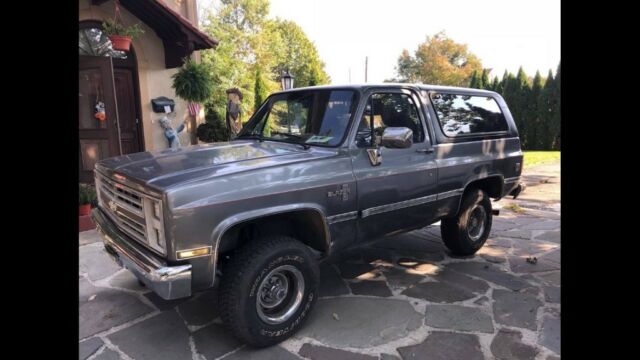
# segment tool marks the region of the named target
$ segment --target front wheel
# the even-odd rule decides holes
[[[453,218],[446,218],[441,221],[441,232],[443,240],[448,249],[455,255],[464,256],[473,255],[482,247],[489,235],[492,223],[492,209],[490,199],[486,192],[478,189],[467,192],[462,200],[461,206],[457,216]]]
[[[257,239],[237,250],[223,267],[220,288],[220,297],[221,317],[236,337],[253,346],[262,347],[276,344],[290,337],[300,326],[306,318],[317,300],[319,277],[318,267],[309,249],[299,241],[287,236],[275,236]]]

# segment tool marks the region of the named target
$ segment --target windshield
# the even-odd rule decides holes
[[[269,98],[266,104],[256,113],[239,134],[238,138],[249,138],[253,137],[263,139],[313,145],[336,146],[342,142],[352,114],[355,108],[355,90],[311,90],[279,94]]]

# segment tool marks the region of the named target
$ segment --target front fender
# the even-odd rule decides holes
[[[323,233],[326,249],[330,249],[331,237],[324,207],[314,203],[300,203],[298,204],[291,204],[275,206],[251,210],[235,214],[226,218],[217,225],[212,232],[211,237],[211,242],[213,246],[214,274],[217,272],[217,267],[219,251],[219,246],[225,232],[234,226],[245,222],[275,215],[304,210],[310,210],[316,212],[321,219],[323,224],[324,234]]]

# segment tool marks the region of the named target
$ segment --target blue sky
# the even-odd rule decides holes
[[[293,20],[300,25],[310,39],[314,42],[334,84],[349,84],[349,69],[352,83],[364,83],[364,70],[365,56],[369,57],[369,82],[379,82],[395,76],[394,67],[403,48],[413,52],[426,37],[444,29],[448,36],[458,42],[467,44],[470,50],[480,58],[484,66],[493,69],[491,74],[501,76],[505,69],[515,73],[521,64],[530,77],[539,69],[544,77],[549,69],[555,70],[560,59],[560,0],[452,0],[446,1],[397,0],[271,0],[270,16]],[[216,0],[198,0],[200,8],[209,6]]]

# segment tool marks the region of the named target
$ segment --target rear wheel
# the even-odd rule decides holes
[[[492,223],[492,209],[489,196],[482,190],[476,189],[466,192],[462,201],[460,209],[457,216],[452,218],[443,219],[441,223],[441,232],[443,240],[448,249],[455,255],[465,256],[474,254],[482,247],[489,235]]]
[[[285,236],[271,236],[257,239],[238,249],[223,266],[220,287],[220,303],[222,319],[236,336],[245,342],[258,347],[273,345],[290,337],[301,325],[316,302],[319,282],[319,270],[310,250],[303,244],[293,238]]]

